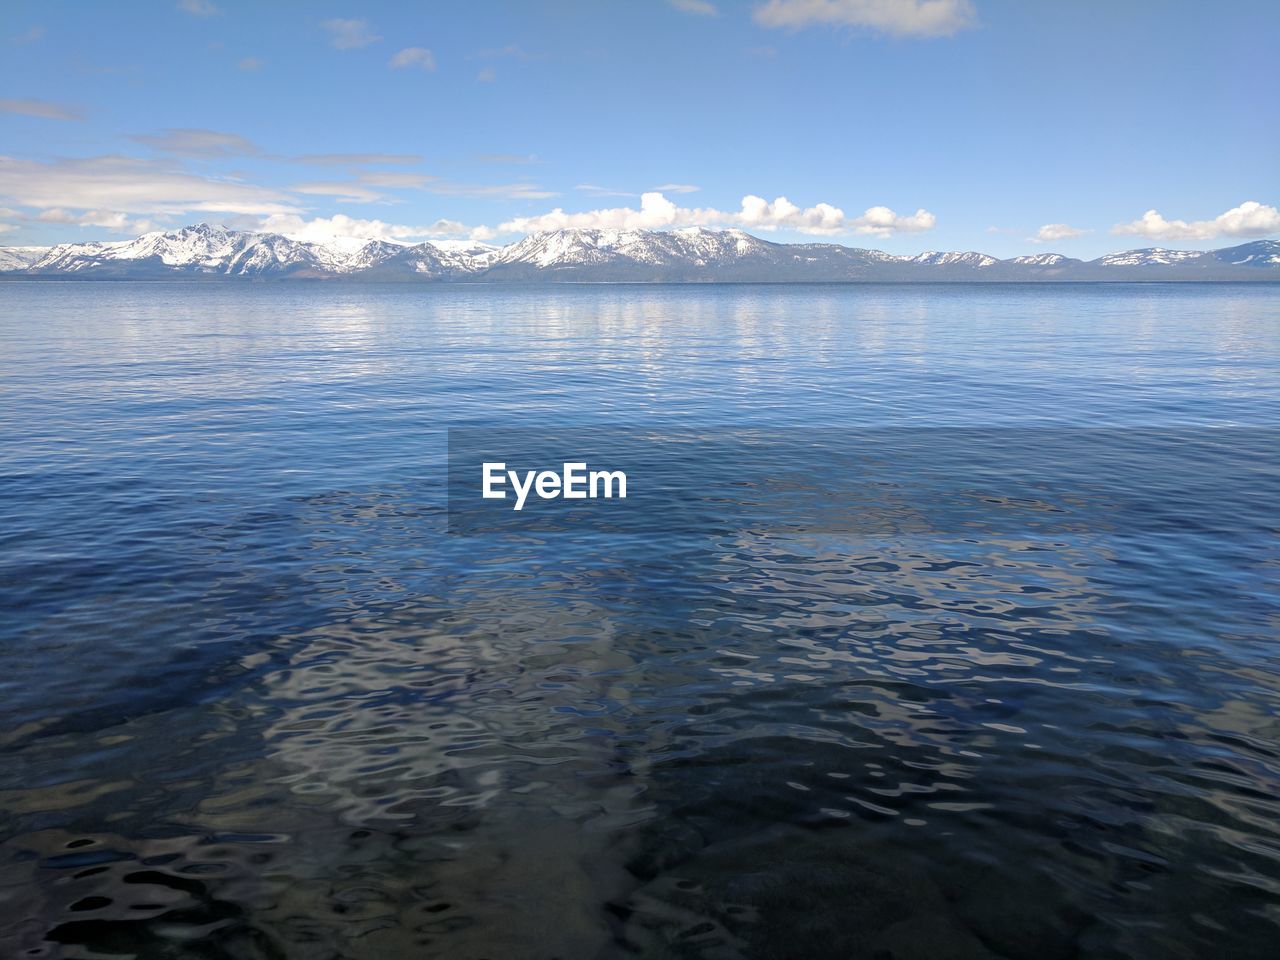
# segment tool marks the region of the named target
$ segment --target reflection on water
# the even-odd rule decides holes
[[[561,431],[609,420],[710,431],[730,427],[1051,423],[1046,442],[1098,424],[1216,427],[1280,423],[1280,304],[1258,288],[584,288],[523,290],[11,284],[0,290],[0,409],[4,411],[0,648],[0,954],[39,957],[1089,957],[1269,957],[1280,915],[1280,676],[1274,515],[1239,498],[1224,534],[1220,502],[1178,503],[1187,528],[1094,526],[1021,533],[1006,522],[895,537],[824,531],[446,534],[444,428],[501,429],[516,414]],[[1147,491],[1149,463],[1118,451],[1107,468]],[[1262,456],[1248,484],[1274,483],[1274,462]]]

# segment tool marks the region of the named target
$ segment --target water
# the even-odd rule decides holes
[[[39,957],[1003,958],[1272,956],[1280,918],[1280,669],[1273,432],[1280,423],[1280,291],[1271,286],[495,287],[10,283],[0,287],[0,955]],[[742,460],[748,505],[703,527],[698,515],[606,536],[588,529],[449,532],[445,441],[451,427],[470,436],[774,437]],[[879,446],[875,484],[846,481],[837,496],[874,493],[843,519],[932,516],[917,527],[773,523],[777,473],[815,474],[842,437]],[[937,504],[917,481],[933,462],[951,485]],[[704,469],[698,456],[671,460],[671,476]],[[1083,467],[1045,482],[1038,461]]]

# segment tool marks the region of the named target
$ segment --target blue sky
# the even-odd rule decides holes
[[[1052,250],[1083,258],[1138,245],[1209,248],[1280,233],[1280,4],[1274,2],[943,0],[534,0],[456,4],[329,2],[253,4],[221,0],[166,0],[120,4],[5,1],[0,25],[0,244],[35,244],[121,236],[203,220],[318,237],[333,233],[394,238],[475,237],[499,242],[554,225],[737,226],[778,241],[823,240],[890,250],[979,249],[999,255]]]

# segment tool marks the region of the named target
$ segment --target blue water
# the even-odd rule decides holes
[[[0,956],[191,957],[1169,958],[1273,956],[1280,919],[1280,632],[1276,500],[1280,495],[1280,291],[1274,285],[471,287],[105,283],[0,284]],[[626,530],[452,527],[446,464],[449,433],[555,447],[554,437],[699,438],[656,479],[710,478],[704,451],[731,449],[742,485]],[[848,451],[874,450],[874,471],[851,460],[828,486],[792,495]]]

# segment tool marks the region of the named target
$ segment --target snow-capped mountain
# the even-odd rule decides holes
[[[1111,266],[1166,265],[1185,262],[1203,256],[1203,252],[1170,250],[1162,248],[1147,248],[1105,255],[1097,261],[1102,265]]]
[[[928,251],[909,259],[914,263],[933,266],[955,266],[988,267],[996,265],[1001,262],[994,257],[976,252],[942,252]]]
[[[1060,266],[1070,263],[1080,263],[1081,261],[1068,258],[1060,254],[1050,253],[1027,255],[1015,257],[1008,262],[1012,264],[1036,266],[1048,266],[1053,267]]]
[[[50,248],[0,247],[0,276],[7,278],[152,278],[347,279],[386,281],[505,281],[658,282],[919,281],[1280,280],[1280,241],[1262,240],[1209,252],[1152,248],[1112,254],[1087,262],[1048,252],[1003,260],[978,252],[931,252],[906,257],[830,243],[779,244],[736,230],[683,229],[671,231],[571,229],[532,234],[501,248],[471,241],[434,241],[414,244],[347,238],[318,243],[277,234],[240,231],[200,224],[173,231],[149,233],[129,241],[63,244]]]
[[[0,272],[25,269],[45,255],[49,248],[32,246],[15,246],[13,247],[0,247]]]

